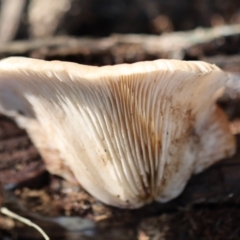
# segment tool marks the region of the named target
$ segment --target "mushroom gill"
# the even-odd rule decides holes
[[[180,194],[191,175],[199,172],[219,160],[232,155],[235,150],[235,140],[230,132],[227,118],[223,112],[215,103],[218,94],[227,81],[227,75],[217,67],[203,62],[187,62],[175,60],[160,60],[112,66],[96,67],[86,66],[73,63],[54,61],[50,62],[41,60],[14,57],[0,61],[0,112],[13,118],[19,126],[26,130],[45,161],[48,171],[71,179],[71,170],[78,182],[89,192],[94,196],[105,203],[119,207],[136,208],[154,200],[162,202],[173,199]]]

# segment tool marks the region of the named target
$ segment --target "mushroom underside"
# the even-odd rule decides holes
[[[219,160],[232,155],[235,150],[235,140],[230,132],[227,118],[224,113],[215,103],[220,91],[227,81],[227,75],[215,66],[201,62],[186,62],[174,60],[161,60],[133,64],[101,67],[93,67],[80,65],[72,63],[54,62],[21,58],[10,58],[0,62],[0,112],[14,119],[18,125],[26,130],[45,161],[49,171],[74,181],[74,177],[90,193],[105,203],[119,207],[136,208],[154,200],[164,202],[172,199],[179,195],[192,174],[200,172]]]

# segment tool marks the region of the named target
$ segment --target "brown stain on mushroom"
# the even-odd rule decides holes
[[[122,125],[115,123],[124,132],[123,136],[133,136],[136,131],[136,140],[134,145],[138,148],[142,162],[144,157],[144,151],[146,157],[148,168],[150,170],[146,170],[146,177],[148,185],[141,179],[141,184],[144,191],[139,196],[139,198],[145,201],[151,201],[156,194],[160,194],[174,174],[179,171],[183,159],[175,160],[173,164],[165,163],[164,168],[164,173],[161,180],[161,184],[157,184],[157,169],[158,165],[156,164],[160,159],[162,147],[162,139],[163,129],[159,129],[160,131],[156,133],[156,124],[149,114],[147,116],[146,109],[147,103],[138,95],[145,91],[146,96],[147,95],[151,94],[150,90],[154,89],[154,85],[155,81],[148,85],[146,83],[145,89],[141,92],[138,91],[141,86],[132,83],[139,77],[131,75],[131,78],[122,77],[117,80],[110,83],[112,91],[112,100],[115,106],[117,101],[120,106],[119,121],[123,118],[127,119],[126,121],[122,121]],[[179,126],[179,128],[183,127],[186,131],[181,132],[180,137],[172,138],[171,143],[172,146],[177,146],[185,144],[192,146],[192,152],[194,152],[196,146],[201,147],[200,141],[200,137],[196,132],[195,127],[196,121],[196,117],[191,108],[191,106],[184,105],[171,95],[161,95],[161,102],[167,101],[170,106],[169,113],[172,119],[176,119],[180,122],[184,122],[184,126]],[[160,107],[154,111],[159,111],[159,115],[163,117],[162,106],[160,103]],[[176,155],[176,152],[172,152],[173,148],[168,151],[169,156],[172,157]],[[183,87],[181,85],[178,89],[179,92],[183,91]],[[155,158],[156,150],[158,153],[158,159]],[[141,143],[141,135],[145,137]],[[129,137],[128,141],[134,140]],[[157,185],[162,186],[156,189]],[[136,149],[130,149],[134,152]],[[179,152],[179,156],[183,153]],[[141,97],[144,98],[144,93]],[[135,165],[137,169],[139,166]]]
[[[134,127],[138,126],[138,130],[135,141],[135,145],[139,147],[140,157],[144,159],[144,151],[146,157],[149,170],[146,174],[148,185],[141,181],[144,192],[138,197],[145,201],[153,199],[155,194],[159,194],[168,182],[172,175],[177,172],[182,163],[180,158],[174,165],[166,163],[164,167],[164,174],[161,181],[161,188],[156,191],[157,184],[157,167],[162,148],[162,136],[163,132],[161,128],[159,132],[156,132],[155,124],[152,118],[143,111],[146,107],[144,102],[138,101],[139,97],[139,91],[138,90],[139,86],[133,84],[136,76],[131,76],[131,79],[126,78],[122,78],[116,81],[110,82],[111,89],[115,89],[112,98],[114,102],[119,102],[120,107],[119,117],[119,121],[123,115],[128,114],[124,117],[129,121],[125,121],[122,127],[121,131],[125,132],[125,135],[129,137],[134,135]],[[170,106],[170,111],[171,119],[178,118],[180,117],[187,127],[186,131],[178,138],[172,139],[171,144],[176,146],[183,142],[188,141],[194,133],[194,129],[195,117],[190,107],[183,114],[182,110],[187,107],[173,101],[173,96],[161,96],[161,99],[165,99]],[[154,158],[156,147],[159,152],[159,158]],[[145,94],[147,95],[151,94],[148,85],[145,90]],[[124,111],[124,108],[130,108],[131,105],[131,111]],[[141,131],[144,138],[141,146]],[[170,151],[168,155],[172,156],[176,153]],[[159,109],[155,109],[161,112],[161,105]],[[155,162],[151,163],[151,156],[154,161]],[[182,91],[182,86],[177,90]],[[127,134],[127,128],[129,132]],[[150,141],[150,147],[148,146]],[[196,135],[195,133],[195,137],[198,138]]]
[[[144,155],[145,154],[149,171],[145,169],[146,173],[145,179],[146,178],[148,183],[147,187],[141,177],[141,182],[144,192],[138,197],[146,201],[149,199],[150,202],[153,198],[153,195],[155,191],[156,186],[157,162],[160,159],[155,159],[156,150],[159,157],[161,152],[162,142],[162,130],[156,133],[156,124],[152,118],[146,115],[146,103],[140,98],[138,88],[142,87],[134,84],[134,82],[139,76],[132,76],[129,79],[124,77],[119,79],[118,81],[112,81],[110,84],[113,93],[112,98],[113,103],[118,102],[121,107],[121,112],[118,117],[120,118],[123,116],[128,120],[123,122],[123,126],[116,126],[124,132],[124,136],[133,136],[135,131],[136,135],[136,140],[132,139],[129,137],[129,141],[134,140],[135,142],[135,146],[138,150],[140,154],[140,159],[134,161],[143,161]],[[145,94],[148,95],[150,90],[153,86],[149,85]],[[130,149],[134,152],[137,149]],[[157,111],[161,111],[160,107]],[[143,135],[144,139],[141,139]],[[137,165],[136,168],[140,168]]]

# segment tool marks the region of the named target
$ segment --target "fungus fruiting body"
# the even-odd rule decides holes
[[[215,103],[218,94],[227,81],[227,75],[217,67],[203,62],[187,62],[175,60],[160,60],[112,66],[96,67],[86,66],[73,63],[54,61],[50,62],[41,60],[14,57],[0,61],[0,112],[13,118],[19,126],[26,130],[43,157],[50,172],[61,175],[70,179],[72,172],[79,183],[89,192],[97,198],[108,204],[119,207],[136,208],[154,200],[164,202],[172,199],[179,195],[192,174],[200,172],[217,161],[233,154],[235,150],[235,141],[229,130],[228,121],[224,113]]]

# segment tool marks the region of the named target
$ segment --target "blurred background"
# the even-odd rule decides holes
[[[226,62],[219,58],[211,59],[207,57],[218,55],[234,55],[232,61],[239,63],[240,44],[240,1],[236,0],[225,1],[221,0],[184,0],[178,1],[172,0],[52,0],[0,0],[0,58],[16,55],[52,60],[54,59],[77,62],[82,64],[99,65],[114,64],[126,62],[132,62],[162,58],[174,58],[188,60],[202,60],[212,62],[227,70],[240,71],[240,63],[226,68]]]
[[[135,33],[158,34],[165,32],[188,30],[198,27],[209,27],[219,25],[240,23],[240,1],[236,0],[214,0],[210,1],[206,0],[121,0],[43,0],[1,0],[0,3],[1,12],[0,17],[0,41],[5,42],[18,39],[41,38],[59,35],[84,36],[107,36],[113,33]]]

